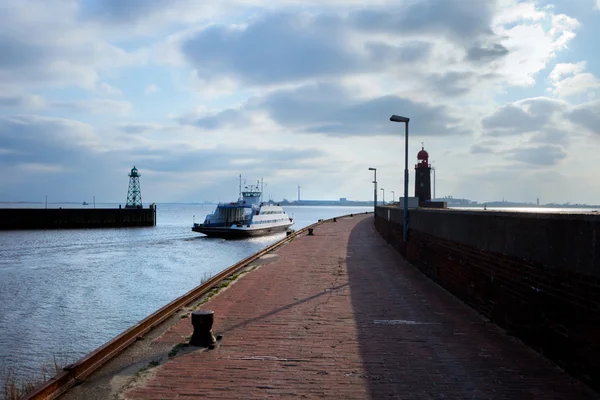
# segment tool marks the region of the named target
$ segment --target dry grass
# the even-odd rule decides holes
[[[45,364],[40,366],[40,372],[38,376],[24,375],[19,375],[16,373],[14,368],[2,368],[0,371],[0,384],[2,384],[2,388],[3,400],[18,400],[23,398],[37,386],[49,380],[57,374],[62,371],[62,367],[67,364],[66,359],[58,361],[55,355],[51,364]]]

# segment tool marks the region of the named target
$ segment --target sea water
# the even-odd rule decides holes
[[[55,359],[60,365],[73,362],[100,346],[171,301],[192,289],[211,276],[285,237],[285,233],[242,240],[226,240],[208,237],[191,231],[192,222],[202,222],[206,214],[211,213],[216,205],[172,204],[157,204],[157,226],[144,228],[13,231],[0,232],[0,374],[9,370],[23,376],[39,376],[42,365],[52,365]],[[285,207],[286,212],[296,220],[293,229],[299,229],[322,219],[353,213],[372,211],[372,207],[346,207],[304,206],[300,207]],[[2,204],[0,207],[31,207],[44,208],[46,204]],[[93,205],[49,204],[48,208],[94,207]],[[119,207],[115,204],[96,204],[96,207]]]

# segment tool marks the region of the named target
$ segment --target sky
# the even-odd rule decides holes
[[[600,36],[600,0],[519,1],[515,0],[376,0],[368,2],[353,0],[280,0],[276,2],[253,0],[222,0],[213,3],[190,0],[3,0],[0,4],[0,201],[72,201],[125,202],[131,167],[139,168],[143,203],[222,201],[237,200],[239,174],[250,185],[263,177],[265,198],[296,200],[298,185],[303,199],[371,200],[373,191],[371,167],[377,168],[377,179],[388,200],[403,193],[404,125],[388,121],[392,114],[409,117],[409,196],[414,194],[414,165],[422,142],[436,171],[436,197],[450,196],[481,201],[563,202],[600,204],[600,54],[596,45]]]

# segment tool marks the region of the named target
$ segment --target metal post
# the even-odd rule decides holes
[[[408,126],[409,122],[407,120],[405,123],[405,159],[404,194],[404,212],[403,235],[403,240],[406,244],[407,240],[408,216],[408,177],[409,179],[408,170],[408,136],[409,130]]]
[[[374,213],[376,213],[377,199],[377,185],[376,172],[376,168],[374,171],[374,204],[375,210],[374,208]]]
[[[377,197],[377,189],[376,168],[371,167],[368,169],[374,171],[374,182],[373,180],[374,188],[374,217],[376,218]]]
[[[433,186],[433,198],[436,199],[436,179],[435,168],[433,168],[434,179]]]

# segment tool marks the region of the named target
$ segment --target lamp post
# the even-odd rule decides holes
[[[433,163],[436,161],[432,161],[431,164],[431,168],[433,172],[433,198],[435,201],[436,197],[436,187],[435,168],[433,165]]]
[[[395,122],[400,122],[405,123],[405,159],[404,182],[404,202],[403,209],[404,207],[403,230],[403,240],[406,244],[407,240],[408,216],[408,156],[408,140],[409,124],[410,118],[394,115],[390,116],[390,121]]]
[[[385,205],[385,189],[383,188],[381,188],[382,192],[382,205]]]
[[[396,202],[395,201],[395,191],[392,190],[391,192],[393,197],[392,198],[392,203]]]
[[[367,169],[373,171],[374,171],[374,179],[372,183],[374,184],[374,213],[376,216],[377,197],[377,184],[376,173],[377,169],[371,167]]]

